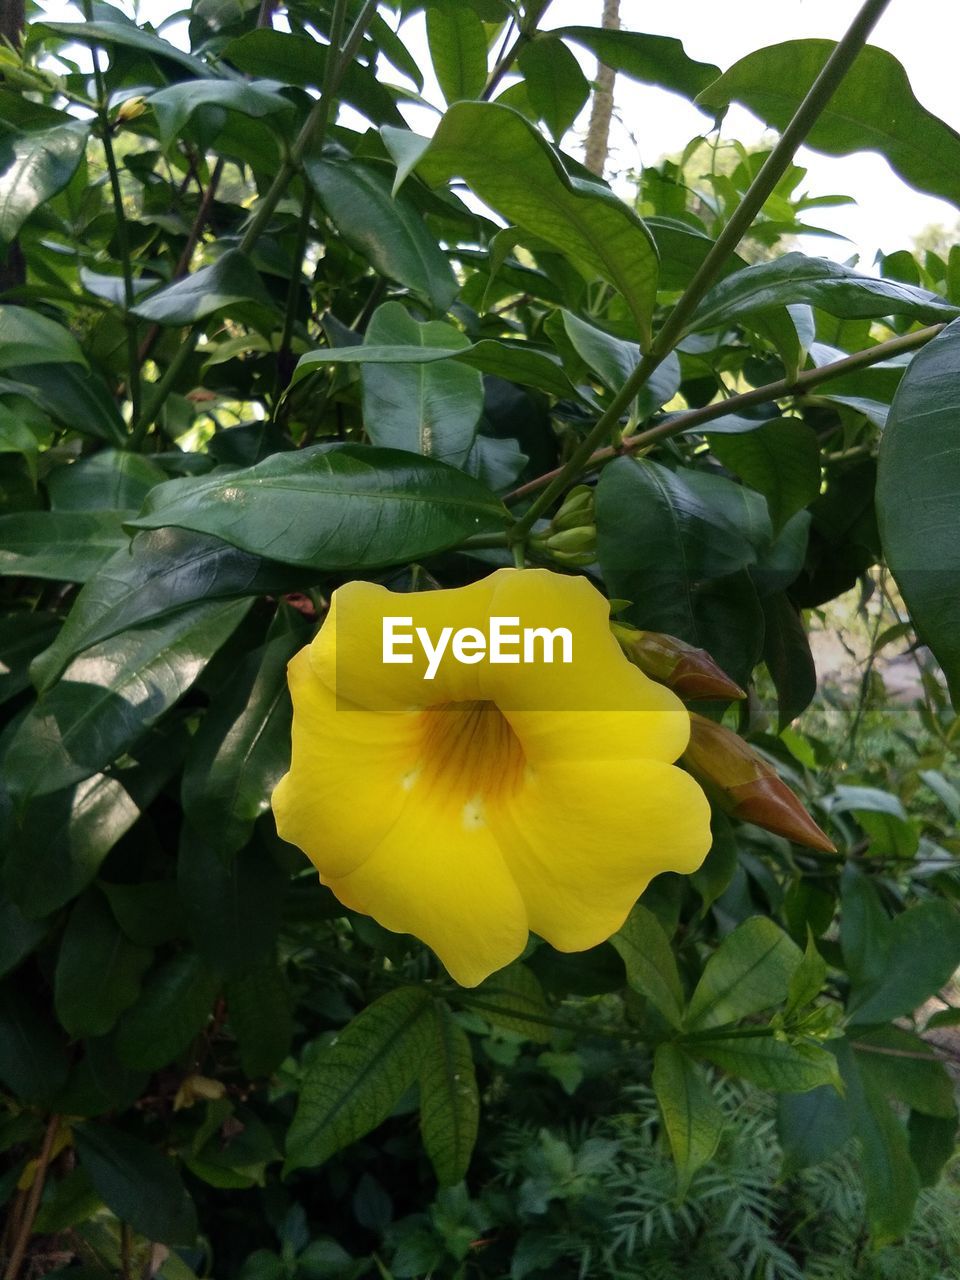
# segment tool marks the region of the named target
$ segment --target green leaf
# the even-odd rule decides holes
[[[543,120],[555,142],[559,144],[567,130],[571,128],[587,101],[590,91],[590,85],[577,60],[564,43],[552,33],[540,32],[521,49],[518,61],[529,100],[539,119]]]
[[[90,889],[74,905],[61,943],[55,975],[55,1005],[59,1021],[72,1036],[102,1036],[111,1030],[120,1014],[138,999],[141,978],[151,959],[151,952],[129,942],[120,929],[104,897],[95,889]]]
[[[4,976],[13,969],[36,948],[46,935],[50,928],[48,920],[34,920],[26,918],[16,905],[4,894],[0,893],[0,978]]]
[[[45,795],[84,780],[116,760],[189,689],[211,657],[232,634],[250,607],[249,600],[196,604],[159,623],[126,631],[86,650],[69,664],[60,681],[42,696],[20,724],[7,751],[8,786],[20,797]]]
[[[200,839],[186,822],[181,832],[178,862],[178,887],[188,930],[198,953],[212,969],[229,977],[238,976],[274,957],[287,876],[255,843],[231,857],[223,856],[222,851]]]
[[[100,882],[100,887],[106,895],[114,915],[124,933],[139,946],[156,947],[184,935],[183,922],[183,907],[180,901],[175,880],[170,879],[142,881],[134,884]]]
[[[210,76],[214,74],[205,63],[148,31],[142,29],[124,15],[111,8],[118,16],[93,21],[75,22],[39,22],[30,24],[31,42],[43,40],[50,34],[81,43],[123,48],[152,57],[186,70],[195,76]]]
[[[406,365],[364,365],[362,372],[364,422],[374,444],[432,457],[451,465],[460,465],[469,453],[483,407],[483,388],[480,373],[446,361],[434,364]],[[432,346],[448,350],[467,345],[467,340],[454,327],[438,321],[418,323],[399,302],[387,302],[372,317],[363,342],[374,347],[393,346]]]
[[[16,822],[11,812],[4,827],[9,851],[3,867],[3,884],[12,899],[30,919],[42,918],[63,905],[92,882],[108,852],[140,816],[140,807],[118,779],[98,774],[69,789],[29,804]]]
[[[910,858],[916,853],[919,841],[919,832],[916,824],[910,820],[899,798],[895,795],[877,788],[857,786],[837,786],[829,802],[832,813],[853,812],[858,822],[870,838],[873,851],[884,856]]]
[[[519,962],[514,962],[492,975],[477,987],[474,993],[476,1000],[475,1006],[484,1018],[495,1027],[512,1032],[536,1043],[548,1043],[551,1037],[549,1024],[550,1012],[540,981],[527,967]]]
[[[326,212],[348,244],[365,257],[379,274],[401,283],[429,302],[437,312],[446,313],[457,294],[459,285],[446,256],[428,230],[418,209],[403,193],[391,194],[390,182],[379,170],[354,160],[349,163],[341,163],[309,156],[304,165],[307,177],[320,198]]]
[[[808,934],[807,943],[801,962],[792,975],[789,984],[786,1011],[788,1015],[803,1009],[810,1004],[822,993],[827,973],[827,967],[817,947],[813,934],[808,924]]]
[[[955,1154],[958,1123],[956,1113],[950,1118],[933,1117],[913,1110],[908,1118],[909,1154],[918,1174],[921,1186],[932,1187],[937,1184],[947,1163]]]
[[[449,360],[507,380],[542,390],[560,398],[582,398],[565,373],[557,357],[528,343],[486,339],[472,344],[466,342],[454,347],[399,345],[360,345],[321,349],[304,355],[298,363],[291,384],[315,372],[318,366],[344,364],[374,365],[379,364],[425,364]]]
[[[699,305],[688,325],[688,331],[707,330],[779,306],[802,303],[818,307],[829,314],[845,318],[869,318],[885,316],[904,316],[927,323],[951,320],[957,316],[957,308],[928,291],[894,281],[864,276],[841,264],[795,252],[770,261],[746,267],[728,276],[710,289]]]
[[[819,443],[815,432],[800,419],[782,418],[761,423],[754,431],[741,434],[707,434],[711,450],[724,466],[735,473],[748,485],[766,498],[774,533],[778,533],[795,513],[812,502],[819,495],[821,478]]]
[[[579,356],[601,379],[608,389],[618,392],[625,381],[631,376],[640,360],[639,345],[613,336],[567,311],[562,311],[562,316],[565,333]],[[680,385],[680,364],[676,353],[671,352],[658,366],[641,390],[634,404],[637,421],[645,420],[676,394]]]
[[[477,1136],[479,1117],[479,1098],[470,1041],[445,1005],[437,1003],[433,1008],[430,1044],[422,1062],[419,1079],[421,1119],[421,1131],[425,1148],[441,1186],[452,1186],[466,1177]]]
[[[57,512],[76,511],[92,512],[138,510],[152,486],[167,479],[166,473],[147,458],[135,453],[113,449],[102,449],[67,466],[57,466],[47,477],[46,484],[52,508]]]
[[[429,4],[426,9],[426,29],[431,61],[445,101],[449,104],[459,100],[479,98],[487,80],[487,39],[482,21],[470,6],[457,0],[442,0],[441,3]]]
[[[176,528],[163,528],[138,534],[129,545],[104,562],[79,593],[54,643],[31,664],[31,676],[41,694],[52,685],[69,661],[80,652],[140,624],[169,617],[184,606],[198,601],[248,597],[292,590],[303,583],[301,575],[286,567],[264,561],[216,538]]]
[[[398,163],[398,184],[415,168],[430,185],[443,185],[453,176],[462,176],[478,197],[509,220],[568,255],[578,267],[599,275],[621,291],[638,325],[641,345],[648,345],[657,284],[657,252],[650,232],[631,209],[602,184],[569,177],[558,154],[526,119],[508,108],[488,103],[461,103],[447,110],[431,140],[393,129],[384,129],[384,139]]]
[[[44,365],[53,361],[78,364],[86,367],[86,359],[78,342],[68,329],[39,313],[15,305],[0,305],[0,368],[24,368],[33,365]]]
[[[57,581],[85,582],[119,549],[128,545],[129,537],[122,528],[126,513],[121,511],[26,511],[0,516],[0,575],[42,578]]]
[[[947,983],[960,964],[960,916],[947,901],[926,901],[911,907],[888,923],[880,943],[884,960],[883,971],[854,986],[848,1006],[848,1018],[851,1025],[882,1023],[912,1012]]]
[[[919,1188],[918,1174],[910,1158],[905,1129],[877,1089],[862,1077],[855,1054],[847,1041],[839,1041],[836,1050],[845,1089],[852,1127],[861,1147],[860,1169],[866,1193],[867,1217],[874,1243],[879,1248],[905,1235],[911,1222]]]
[[[746,921],[725,938],[708,960],[690,1002],[686,1024],[689,1029],[704,1029],[729,1024],[783,1002],[787,996],[790,980],[802,961],[802,953],[790,937],[768,918],[757,916]]]
[[[685,53],[681,41],[675,38],[623,30],[610,30],[587,26],[566,26],[551,33],[587,48],[606,66],[642,83],[653,84],[693,99],[721,75],[718,67],[692,59]]]
[[[28,992],[25,986],[11,979],[0,985],[0,1079],[15,1096],[26,1103],[43,1103],[49,1101],[64,1084],[69,1070],[70,1062],[66,1041],[60,1028]]]
[[[711,814],[712,844],[704,862],[689,878],[702,899],[701,914],[705,915],[707,911],[727,890],[738,868],[737,842],[731,822],[722,811],[714,809]]]
[[[654,1058],[653,1084],[669,1139],[677,1172],[677,1195],[684,1199],[694,1174],[715,1155],[724,1126],[723,1115],[701,1070],[678,1045],[665,1043],[657,1047]]]
[[[266,963],[227,981],[225,991],[230,1025],[239,1043],[241,1066],[248,1077],[257,1078],[269,1075],[283,1062],[289,1052],[293,1034],[293,1010],[290,989],[283,971],[275,964]]]
[[[147,101],[155,116],[159,134],[165,148],[182,135],[184,127],[198,109],[211,106],[224,110],[234,111],[248,117],[261,118],[294,111],[294,103],[278,91],[285,86],[279,81],[265,80],[242,81],[205,78],[178,82],[150,94]]]
[[[122,1016],[117,1035],[117,1052],[123,1064],[133,1069],[154,1070],[171,1064],[206,1025],[220,986],[220,979],[208,969],[196,952],[184,951],[149,973],[138,1002]]]
[[[960,323],[951,324],[914,358],[904,375],[893,402],[879,449],[876,498],[878,523],[884,554],[922,639],[930,646],[945,672],[954,705],[960,706],[960,541],[954,536],[960,515],[960,434],[958,413],[960,376]]]
[[[684,1001],[680,977],[668,938],[656,916],[637,903],[623,927],[610,941],[623,960],[626,968],[628,983],[634,990],[647,997],[672,1026],[679,1028],[682,1022]]]
[[[151,294],[130,311],[139,318],[161,325],[185,325],[243,304],[253,303],[274,310],[274,304],[249,257],[234,248],[222,254],[214,263],[203,267]]]
[[[0,142],[0,245],[4,250],[11,243],[30,214],[60,192],[70,182],[84,155],[89,133],[89,126],[79,121],[71,121],[48,129],[22,134],[10,134]]]
[[[286,677],[287,662],[309,640],[309,627],[300,619],[300,625],[281,625],[266,645],[246,658],[226,691],[208,710],[192,740],[185,765],[182,787],[182,804],[189,824],[220,856],[234,853],[249,841],[256,819],[269,808],[271,792],[289,765],[291,706]]]
[[[752,492],[722,477],[685,470],[676,472],[647,459],[620,458],[605,466],[595,492],[599,560],[610,596],[632,601],[624,616],[633,625],[670,634],[708,651],[733,678],[745,684],[762,646],[762,614],[755,588],[742,571],[757,560],[757,544],[770,532],[764,502],[755,494],[756,508],[749,505]]]
[[[285,1172],[323,1164],[332,1154],[362,1137],[385,1120],[403,1093],[417,1078],[432,1043],[434,1001],[424,989],[403,986],[372,1002],[330,1044],[313,1056],[302,1084],[298,1105],[288,1133]]]
[[[907,1104],[912,1110],[926,1115],[955,1120],[957,1111],[953,1083],[941,1057],[936,1053],[936,1045],[901,1027],[889,1025],[856,1030],[850,1041],[861,1075],[886,1097],[895,1098]]]
[[[803,619],[785,592],[777,592],[762,599],[764,618],[764,643],[763,658],[777,691],[778,707],[778,732],[780,732],[805,710],[814,698],[817,688],[817,675]]]
[[[805,144],[829,155],[846,155],[862,151],[878,151],[909,185],[957,203],[960,198],[960,135],[918,103],[901,64],[886,50],[868,45],[860,51],[854,64],[829,99],[805,137]],[[700,94],[698,105],[719,113],[734,100],[782,132],[836,46],[832,40],[811,39],[788,41],[747,54]]]
[[[59,621],[54,614],[42,611],[34,613],[21,610],[0,613],[0,705],[27,687],[30,683],[29,668],[33,658],[56,638],[59,628]]]
[[[88,370],[75,362],[41,363],[31,361],[28,365],[8,368],[8,377],[0,381],[0,391],[27,397],[45,413],[69,431],[85,434],[123,447],[127,441],[127,427],[118,409],[116,400],[100,374]]]
[[[705,1058],[729,1073],[741,1077],[762,1088],[776,1092],[805,1092],[824,1085],[840,1086],[836,1060],[832,1053],[820,1045],[806,1042],[790,1043],[771,1035],[746,1038],[722,1038],[700,1041],[690,1047],[697,1055]]]
[[[845,1099],[833,1086],[823,1085],[802,1093],[779,1094],[777,1101],[778,1113],[777,1128],[784,1159],[783,1176],[789,1176],[802,1169],[821,1163],[846,1143],[851,1135],[850,1120]]]
[[[239,473],[171,481],[153,491],[133,527],[150,528],[174,525],[215,535],[250,552],[313,568],[355,568],[407,562],[454,545],[471,534],[503,529],[507,519],[503,505],[476,480],[435,460],[398,451],[359,446],[317,446],[275,455]]]
[[[114,1127],[99,1123],[77,1126],[74,1138],[80,1162],[98,1194],[120,1221],[127,1223],[148,1240],[168,1244],[192,1245],[198,1232],[194,1207],[171,1160],[153,1147]]]

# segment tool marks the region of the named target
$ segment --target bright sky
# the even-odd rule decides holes
[[[623,28],[679,37],[690,56],[726,68],[751,50],[789,39],[811,37],[840,38],[861,4],[858,0],[620,0]],[[870,269],[878,249],[886,253],[909,246],[913,237],[931,223],[953,229],[960,221],[960,212],[949,203],[916,193],[895,175],[880,156],[868,153],[842,158],[825,157],[803,149],[797,160],[810,171],[805,185],[811,194],[845,193],[854,197],[857,205],[815,211],[817,224],[847,237],[849,241],[808,237],[803,244],[805,251],[843,260],[859,252],[861,269]],[[872,34],[870,42],[886,48],[902,62],[919,101],[960,132],[960,96],[956,67],[960,28],[960,7],[955,0],[893,0]],[[679,96],[618,77],[615,94],[616,119],[612,136],[611,169],[620,171],[656,163],[662,156],[681,151],[686,142],[709,127],[712,121]],[[543,23],[547,27],[599,24],[603,0],[554,0]],[[403,36],[427,74],[426,96],[439,105],[443,101],[430,74],[421,13],[405,24]],[[733,106],[723,123],[723,136],[751,144],[765,137],[758,121],[743,109]],[[144,0],[138,7],[142,17],[157,23],[180,7],[176,0]],[[77,17],[76,8],[63,0],[41,0],[51,17]],[[586,120],[585,114],[564,144],[575,152]],[[429,132],[427,112],[410,113],[411,126]],[[577,49],[588,77],[595,73],[595,62]],[[178,30],[170,26],[163,34],[176,40]]]

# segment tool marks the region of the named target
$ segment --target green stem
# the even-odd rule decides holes
[[[534,37],[539,21],[551,0],[536,0],[530,7],[521,25],[514,41],[499,60],[489,76],[481,97],[485,101],[489,101],[501,81],[511,68],[522,50]]]
[[[345,21],[347,0],[336,0],[331,26],[331,40],[328,51],[323,90],[282,163],[267,193],[260,201],[238,247],[242,253],[250,253],[262,234],[310,146],[322,142],[328,125],[331,104],[346,71],[359,48],[367,27],[377,8],[377,0],[366,0],[342,47],[338,48]],[[141,442],[158,415],[176,380],[176,375],[193,352],[204,328],[203,323],[197,323],[190,330],[166,372],[157,384],[155,392],[137,423],[134,435],[136,442]]]
[[[665,439],[678,435],[731,413],[793,395],[802,395],[822,383],[915,349],[926,344],[942,331],[944,324],[935,324],[875,345],[818,368],[807,370],[792,379],[783,379],[690,411],[676,414],[641,433],[625,437],[619,447],[604,447],[592,453],[583,467],[584,471],[592,470],[617,456],[651,446]],[[564,468],[557,468],[533,479],[506,495],[504,502],[514,503],[548,486],[564,473]]]
[[[515,540],[523,539],[539,516],[583,469],[596,449],[609,438],[624,412],[681,336],[688,321],[794,158],[795,154],[851,66],[890,0],[866,0],[847,32],[836,47],[755,178],[665,322],[652,345],[600,418],[560,471],[514,526],[510,536]]]
[[[140,363],[138,349],[137,322],[131,311],[135,303],[135,295],[128,226],[125,214],[119,174],[112,142],[112,134],[109,116],[109,99],[100,63],[99,49],[91,50],[97,97],[96,110],[109,178],[116,221],[116,230],[124,287],[124,324],[126,329],[129,371],[128,380],[133,420],[137,421],[140,410]],[[87,22],[92,21],[92,0],[84,0],[83,9]]]

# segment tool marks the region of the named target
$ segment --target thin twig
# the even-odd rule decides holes
[[[3,1280],[17,1280],[38,1210],[54,1145],[60,1126],[60,1115],[52,1115],[49,1119],[45,1132],[41,1149],[17,1238],[12,1249],[4,1275]]]

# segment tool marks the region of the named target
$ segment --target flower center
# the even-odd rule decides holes
[[[422,775],[433,793],[452,802],[474,806],[479,821],[484,803],[515,791],[522,782],[526,762],[522,746],[514,731],[495,703],[488,701],[464,701],[441,704],[427,709],[421,714],[421,734],[418,756],[418,768],[412,778],[411,785]]]

